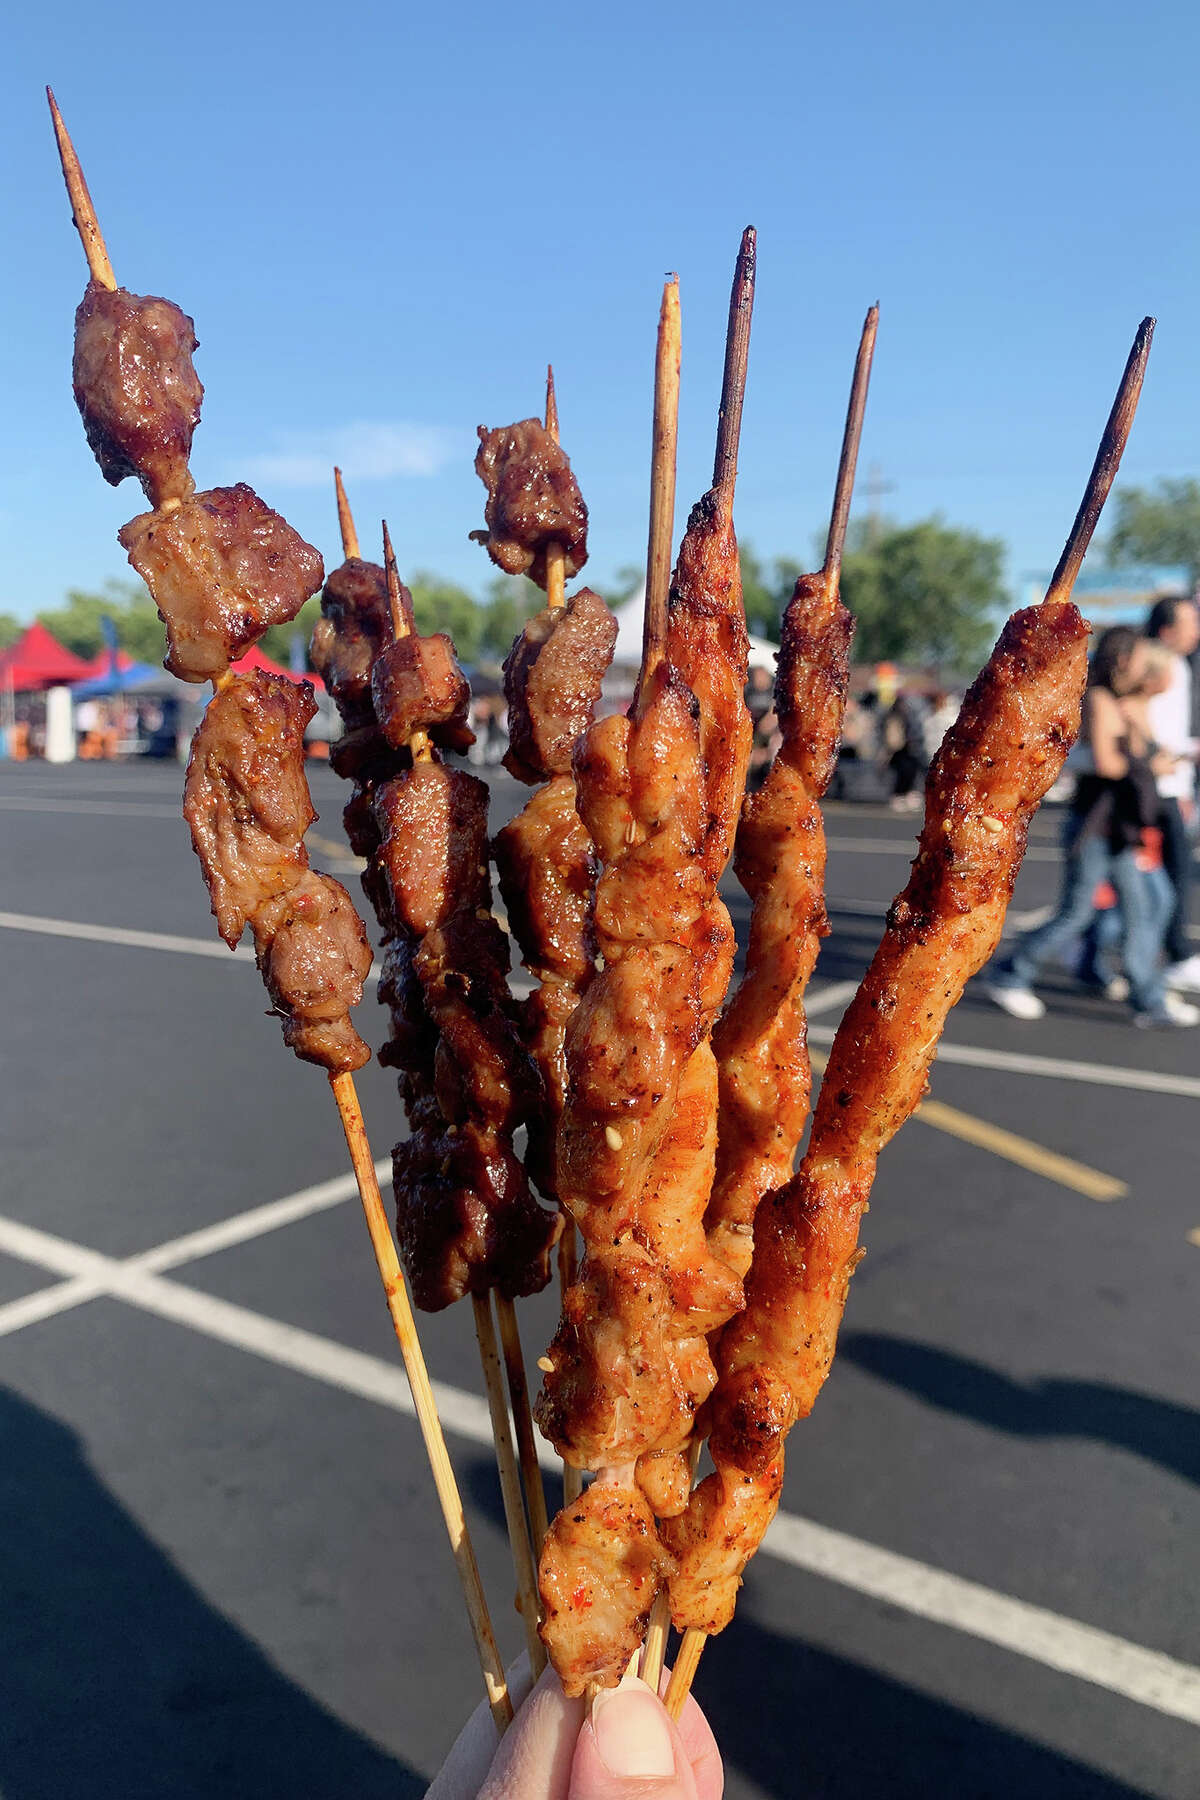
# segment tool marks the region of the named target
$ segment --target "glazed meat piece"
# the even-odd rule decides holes
[[[117,534],[135,570],[145,580],[168,631],[167,669],[181,678],[195,683],[217,678],[252,645],[268,626],[289,622],[322,584],[323,566],[320,555],[244,483],[233,487],[195,493],[175,510],[138,515]]]
[[[315,817],[302,766],[304,730],[316,711],[312,685],[265,672],[236,675],[211,700],[193,742],[185,782],[184,812],[205,877],[221,936],[232,949],[238,943],[246,925],[264,906],[286,894],[309,869],[302,837]]]
[[[591,1680],[614,1686],[643,1638],[653,1600],[672,1566],[658,1539],[652,1515],[640,1491],[628,1485],[600,1479],[558,1514],[546,1539],[539,1572],[545,1619],[540,1631],[568,1695],[580,1695]]]
[[[197,344],[192,320],[170,301],[105,288],[93,280],[89,283],[76,314],[73,377],[74,391],[88,441],[106,481],[115,486],[130,474],[138,477],[155,509],[170,500],[185,500],[195,487],[187,466],[194,429],[199,420],[203,389],[191,362]]]
[[[302,1058],[335,1072],[362,1067],[370,1058],[370,1051],[348,1020],[349,1009],[361,1002],[364,980],[372,965],[372,954],[363,925],[344,888],[334,878],[307,870],[279,902],[266,906],[253,920],[259,968],[276,1009],[284,1020],[284,1041]]]
[[[585,587],[558,608],[548,608],[527,621],[504,662],[504,690],[508,708],[509,747],[503,764],[513,776],[530,784],[570,773],[575,744],[590,724],[613,653],[618,622],[601,597]]]
[[[1071,603],[1049,602],[1011,617],[930,769],[923,829],[910,881],[892,906],[882,942],[836,1034],[814,1116],[810,1143],[798,1174],[759,1206],[745,1311],[724,1330],[716,1354],[720,1380],[712,1399],[710,1447],[716,1470],[697,1490],[685,1519],[662,1527],[681,1564],[671,1592],[675,1623],[717,1630],[731,1616],[740,1573],[777,1505],[785,1433],[810,1411],[831,1364],[851,1274],[861,1254],[856,1241],[880,1152],[920,1102],[948,1012],[998,943],[1034,810],[1058,777],[1077,730],[1086,669],[1087,627]]]
[[[540,1291],[549,1279],[549,1256],[559,1228],[557,1219],[542,1210],[532,1196],[523,1171],[510,1146],[485,1127],[469,1121],[461,1126],[438,1129],[423,1124],[396,1146],[392,1155],[398,1243],[418,1309],[439,1311],[469,1293],[484,1293],[495,1287],[509,1299]]]
[[[418,936],[446,923],[456,911],[490,910],[490,882],[487,865],[487,815],[490,795],[486,782],[438,763],[421,763],[379,787],[373,807],[381,835],[380,863],[389,883],[393,916],[399,928]]]
[[[382,566],[355,557],[346,560],[328,576],[322,593],[321,616],[314,629],[310,649],[313,665],[322,677],[337,706],[347,732],[363,726],[375,731],[376,723],[371,694],[371,670],[376,657],[393,635],[385,572]]]
[[[372,667],[371,684],[375,716],[382,734],[395,749],[407,746],[415,730],[424,729],[440,748],[464,752],[473,742],[475,735],[466,722],[471,698],[468,683],[456,659],[451,638],[443,632],[427,636],[411,633],[381,648]]]
[[[748,646],[737,544],[732,521],[732,497],[713,488],[692,509],[672,579],[668,609],[667,659],[696,700],[710,816],[703,855],[715,880],[729,860],[744,793],[753,732],[744,696],[748,672]]]
[[[485,546],[493,562],[510,575],[528,575],[538,586],[546,587],[546,549],[555,543],[564,550],[566,577],[574,576],[587,560],[587,509],[565,453],[537,418],[530,418],[501,429],[478,428],[480,443],[475,462],[476,471],[489,491],[484,514],[488,530],[470,534]]]
[[[737,831],[733,868],[753,903],[745,976],[712,1035],[721,1074],[716,1174],[706,1222],[712,1250],[741,1277],[750,1269],[754,1212],[763,1194],[788,1179],[808,1114],[811,1079],[802,999],[823,937],[829,933],[824,904],[825,838],[819,802],[835,766],[849,673],[850,616],[837,598],[836,579],[820,574],[800,577],[784,616],[775,700],[783,741],[763,786],[746,800]]]
[[[677,1324],[667,1281],[650,1254],[630,1236],[606,1248],[590,1244],[578,1282],[565,1295],[561,1322],[545,1359],[553,1365],[535,1405],[535,1416],[542,1431],[564,1459],[582,1470],[628,1463],[662,1443],[679,1444],[689,1435],[694,1407],[704,1395],[694,1396],[688,1382],[693,1372],[690,1357],[678,1368],[672,1336]]]

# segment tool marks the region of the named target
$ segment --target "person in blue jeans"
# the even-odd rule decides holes
[[[1065,858],[1062,891],[1054,918],[1024,936],[994,965],[986,991],[1009,1016],[1036,1021],[1046,1009],[1031,987],[1039,967],[1086,930],[1093,917],[1095,889],[1106,880],[1115,888],[1120,906],[1122,952],[1135,1024],[1190,1027],[1200,1023],[1200,1010],[1167,991],[1161,967],[1162,940],[1170,910],[1170,889],[1145,837],[1157,815],[1155,776],[1163,770],[1163,755],[1146,735],[1140,691],[1147,673],[1144,641],[1129,627],[1114,627],[1100,636],[1090,665],[1080,733],[1079,776],[1064,835]]]

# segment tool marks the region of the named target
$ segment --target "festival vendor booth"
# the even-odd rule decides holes
[[[70,699],[66,686],[89,672],[87,663],[59,642],[43,624],[36,620],[9,649],[0,653],[0,753],[23,761],[35,745],[40,745],[57,760],[67,760],[73,752]],[[46,694],[46,700],[31,701],[23,697]]]

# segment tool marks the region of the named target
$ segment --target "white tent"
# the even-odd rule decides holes
[[[613,661],[614,668],[637,668],[641,662],[644,603],[644,588],[614,612],[619,626]],[[750,634],[750,668],[761,667],[774,674],[778,645]]]

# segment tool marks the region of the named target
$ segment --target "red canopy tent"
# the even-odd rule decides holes
[[[286,677],[294,682],[309,681],[317,692],[324,692],[324,684],[320,677],[313,672],[296,672],[277,663],[265,655],[258,646],[254,644],[232,667],[235,672],[242,673],[253,671],[261,671]]]
[[[93,657],[87,660],[85,666],[85,678],[103,677],[115,673],[124,673],[139,665],[139,661],[123,649],[118,648],[115,652],[106,645]]]
[[[90,664],[63,646],[44,625],[36,621],[26,629],[16,644],[0,653],[0,684],[14,692],[36,690],[80,680],[90,674]]]

